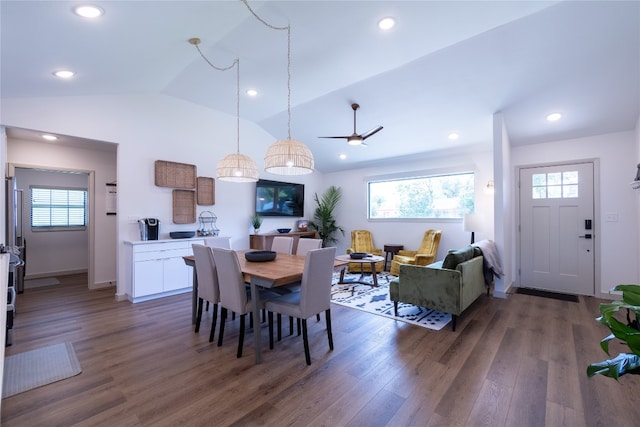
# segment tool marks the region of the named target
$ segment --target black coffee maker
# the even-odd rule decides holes
[[[143,218],[138,221],[140,226],[140,232],[141,240],[145,241],[148,240],[158,240],[159,232],[159,223],[160,221],[156,218]]]

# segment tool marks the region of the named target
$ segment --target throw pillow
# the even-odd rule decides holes
[[[442,268],[449,269],[455,269],[459,263],[467,261],[474,257],[474,248],[470,245],[463,248],[456,250],[450,250],[445,258],[443,263]]]

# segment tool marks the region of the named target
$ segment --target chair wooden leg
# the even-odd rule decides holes
[[[330,309],[325,310],[326,323],[329,345],[330,350],[334,350],[332,333],[331,322],[331,318]]]
[[[307,325],[307,321],[306,319],[302,319],[302,331],[303,339],[305,354],[306,364],[309,365],[311,364],[309,345],[308,340]]]
[[[212,320],[212,324],[209,338],[209,342],[213,342],[214,338],[214,333],[217,321],[217,318],[218,304],[213,304]]]
[[[205,311],[207,311],[208,313],[210,303],[208,300],[206,303],[206,306]]]
[[[227,315],[227,310],[225,307],[221,307],[221,318],[219,335],[218,342],[218,347],[222,346],[224,331],[225,324]]]
[[[293,335],[293,317],[289,317],[289,325],[290,335]]]
[[[202,315],[203,303],[203,299],[199,297],[198,303],[198,307],[197,311],[195,328],[194,332],[197,333],[199,332]]]
[[[240,314],[240,324],[239,337],[237,354],[237,358],[241,358],[242,356],[243,343],[244,339],[245,327],[245,322],[246,314],[242,314],[241,316]]]
[[[316,318],[319,323],[320,319],[320,314],[318,313],[317,312],[316,317]]]
[[[452,315],[452,330],[455,331],[456,325],[457,315]]]
[[[398,316],[398,302],[396,301],[394,301],[394,315],[397,316]]]
[[[269,311],[268,314],[268,318],[269,338],[269,349],[273,349],[274,345],[273,330],[273,312]],[[281,315],[279,312],[277,315],[279,320]],[[254,333],[256,333],[255,330]]]
[[[301,320],[299,319],[297,319],[297,335],[300,336],[301,330]]]

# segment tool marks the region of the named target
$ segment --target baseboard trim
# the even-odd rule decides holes
[[[25,280],[44,278],[61,276],[79,274],[84,274],[88,273],[88,269],[80,269],[76,270],[68,270],[53,272],[41,273],[25,275]]]
[[[101,289],[113,287],[116,287],[116,282],[112,281],[107,281],[109,282],[95,283],[89,286],[89,289],[93,290],[97,289]]]

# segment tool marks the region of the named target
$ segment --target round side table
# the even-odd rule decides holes
[[[384,266],[384,270],[389,272],[391,261],[392,260],[394,255],[404,248],[404,246],[399,244],[385,244],[384,247],[385,255]]]

